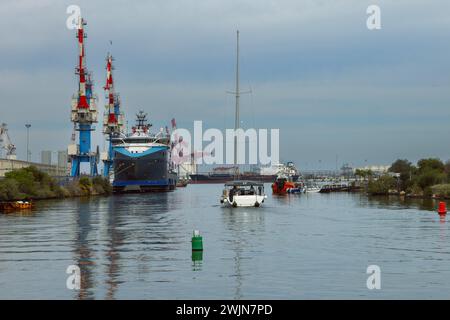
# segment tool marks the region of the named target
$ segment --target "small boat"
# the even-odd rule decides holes
[[[263,183],[251,181],[241,181],[237,180],[230,182],[226,183],[221,197],[220,199],[220,203],[226,206],[237,207],[259,207],[264,201],[267,197],[264,193],[264,187]]]
[[[321,187],[320,193],[341,192],[344,191],[349,191],[349,189],[348,185],[344,184],[328,184]]]
[[[306,193],[319,193],[321,189],[320,187],[316,186],[307,186],[306,189]]]
[[[0,205],[0,210],[4,212],[7,212],[19,210],[25,210],[30,209],[34,206],[33,205],[31,201],[12,201],[8,202],[1,202]]]
[[[294,184],[295,184],[296,189],[300,190],[299,191],[299,193],[306,193],[306,189],[307,189],[305,182],[299,178]]]
[[[320,190],[319,193],[330,193],[332,190],[331,186],[329,185],[323,185]]]
[[[188,179],[179,179],[176,184],[176,187],[186,187],[188,185],[189,181]]]

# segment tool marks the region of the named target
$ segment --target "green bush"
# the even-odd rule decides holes
[[[18,200],[26,198],[33,198],[37,199],[48,198],[54,198],[59,192],[59,187],[54,179],[47,174],[38,170],[35,166],[28,167],[10,171],[5,174],[5,179],[1,181],[0,199],[5,200]]]
[[[0,180],[0,201],[16,200],[20,200],[25,199],[26,195],[20,192],[18,182],[12,179],[2,179],[4,180]]]
[[[102,194],[108,194],[112,193],[112,187],[108,179],[105,178],[100,176],[97,176],[92,179],[92,183],[96,192]]]
[[[408,188],[406,192],[410,195],[416,195],[421,196],[423,195],[423,191],[419,186],[417,183],[415,183],[411,185],[412,186]]]
[[[389,194],[389,190],[394,188],[396,184],[396,179],[391,176],[387,175],[383,175],[378,178],[379,179],[369,181],[368,186],[368,193],[372,195],[385,195]]]
[[[431,197],[433,194],[432,188],[429,186],[425,188],[423,192],[423,195],[427,197]]]
[[[64,187],[60,187],[57,189],[56,196],[59,198],[64,198],[72,196],[68,189]]]
[[[86,176],[82,176],[78,181],[79,186],[82,195],[86,195],[86,196],[91,194],[92,186],[92,181]]]
[[[8,172],[5,175],[5,180],[11,180],[16,182],[20,193],[31,195],[36,195],[39,189],[39,181],[35,179],[34,170],[31,166],[30,168],[25,168]]]
[[[68,191],[69,196],[81,196],[82,194],[82,190],[81,192],[80,186],[77,181],[73,181],[65,185],[64,189]]]
[[[90,178],[86,176],[82,176],[82,178],[81,176],[78,182],[80,186],[89,187],[93,186],[92,185],[92,181],[89,179]]]
[[[433,194],[439,197],[450,197],[450,184],[438,184],[440,185],[435,185],[431,187],[432,193]]]
[[[428,170],[418,175],[417,180],[417,184],[424,190],[428,187],[445,182],[446,175],[442,172],[440,172],[436,170]]]
[[[445,170],[445,166],[443,162],[439,159],[435,158],[429,158],[427,159],[422,159],[418,161],[418,169],[419,173],[422,173],[429,170],[434,170],[438,172],[442,172]]]
[[[54,198],[61,198],[73,196],[87,196],[93,194],[108,194],[112,192],[112,188],[108,180],[102,177],[98,176],[91,179],[87,176],[83,176],[78,180],[72,181],[63,187],[59,186],[55,180],[50,176],[35,167],[31,166],[24,168],[11,171],[6,173],[4,179],[0,181],[0,201],[17,200],[21,200],[27,198],[37,199]]]
[[[399,186],[401,190],[407,190],[411,185],[411,178],[413,174],[417,169],[416,167],[411,164],[412,163],[405,159],[398,159],[393,163],[389,169],[389,172],[398,173],[399,175],[399,180],[400,184]]]

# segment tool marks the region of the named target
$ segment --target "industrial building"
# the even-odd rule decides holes
[[[41,152],[41,162],[42,164],[51,165],[52,163],[52,151],[46,150],[42,151]]]

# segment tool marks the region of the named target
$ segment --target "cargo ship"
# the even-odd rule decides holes
[[[274,182],[280,174],[283,174],[292,177],[292,181],[297,181],[300,175],[298,170],[297,170],[292,162],[288,162],[287,164],[278,164],[267,167],[263,167],[251,172],[246,172],[240,173],[238,177],[239,179],[270,183]],[[226,183],[232,181],[236,178],[234,173],[236,168],[234,165],[229,167],[222,167],[214,168],[212,172],[206,173],[198,173],[190,175],[190,183],[195,184],[220,183]]]
[[[128,134],[112,138],[112,147],[114,155],[113,170],[114,179],[112,184],[114,192],[136,192],[169,191],[175,189],[177,181],[177,175],[172,166],[170,156],[170,137],[169,133],[162,130],[156,134],[150,133],[151,124],[148,124],[146,112],[140,111],[136,116],[136,125],[132,128],[132,132]]]

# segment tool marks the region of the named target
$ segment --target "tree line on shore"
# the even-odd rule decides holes
[[[33,166],[23,168],[7,172],[4,179],[0,180],[0,201],[8,201],[30,199],[43,199],[60,198],[95,195],[108,194],[112,193],[112,188],[108,180],[100,176],[92,177],[83,176],[64,185],[59,185],[56,180],[46,173],[39,170]]]
[[[391,165],[387,173],[382,175],[377,178],[373,178],[373,173],[367,170],[357,170],[354,174],[368,180],[367,187],[367,192],[373,195],[400,194],[415,197],[427,197],[450,198],[450,160],[445,163],[439,159],[435,158],[420,159],[416,165],[405,159],[398,159]]]

